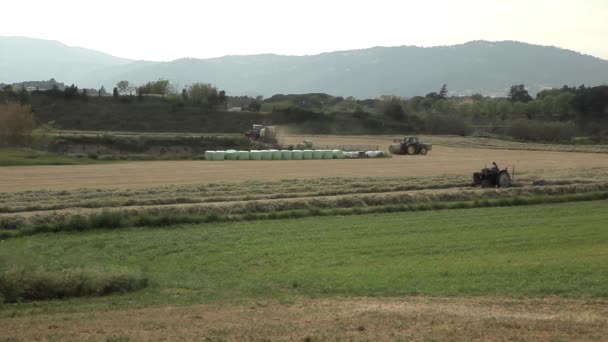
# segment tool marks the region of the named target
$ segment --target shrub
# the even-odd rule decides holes
[[[508,130],[509,135],[516,139],[522,140],[546,142],[562,142],[569,141],[578,134],[578,130],[575,124],[571,122],[543,122],[528,120],[524,120],[513,123]]]
[[[473,128],[465,119],[455,116],[435,114],[429,114],[425,119],[425,125],[426,133],[435,134],[442,134],[459,135],[464,136],[469,135],[473,132]]]

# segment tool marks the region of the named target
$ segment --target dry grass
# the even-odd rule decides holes
[[[608,159],[596,154],[580,153],[479,149],[436,146],[427,156],[398,156],[394,158],[359,160],[262,161],[162,161],[96,165],[66,166],[40,166],[6,167],[0,168],[0,192],[11,192],[46,189],[55,190],[71,190],[81,188],[127,188],[150,187],[173,184],[206,184],[222,182],[235,182],[251,180],[264,181],[274,181],[288,179],[298,180],[333,177],[355,177],[368,178],[438,176],[449,174],[469,175],[495,160],[501,167],[516,166],[516,172],[541,168],[554,169],[589,168],[597,167],[608,168]]]
[[[133,310],[99,311],[92,313],[69,313],[7,317],[0,319],[0,328],[6,341],[54,340],[69,341],[128,341],[304,341],[368,341],[372,340],[419,341],[603,341],[608,333],[608,302],[604,299],[565,299],[561,298],[517,299],[486,297],[457,298],[451,297],[419,297],[392,298],[345,298],[315,299],[297,298],[289,302],[261,301],[238,305],[213,304],[178,307],[159,307]],[[175,291],[167,290],[167,295],[177,295]]]
[[[535,151],[568,152],[599,153],[608,153],[608,145],[581,145],[549,144],[520,142],[496,139],[484,137],[470,137],[437,135],[422,135],[418,137],[423,141],[432,143],[434,147],[436,146],[469,149],[491,149],[512,150]],[[327,145],[352,145],[371,144],[378,145],[383,149],[388,152],[388,145],[395,136],[343,136],[321,135],[313,135],[303,136],[296,135],[282,137],[281,142],[284,144],[291,144],[305,140],[312,140],[315,144],[320,146]]]

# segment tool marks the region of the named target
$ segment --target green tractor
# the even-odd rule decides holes
[[[389,145],[389,151],[391,154],[404,155],[412,155],[417,154],[426,155],[432,148],[432,144],[419,141],[417,137],[413,136],[409,136],[402,139],[397,138],[393,139],[394,144]]]

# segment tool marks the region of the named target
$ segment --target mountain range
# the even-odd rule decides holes
[[[68,46],[60,42],[21,37],[0,37],[0,83],[13,83],[54,78],[58,81],[88,88],[99,88],[102,84],[109,90],[120,80],[127,80],[136,85],[165,77],[180,89],[194,82],[211,83],[233,95],[270,95],[282,93],[327,93],[335,95],[368,98],[383,95],[414,96],[436,91],[446,83],[451,94],[462,95],[477,93],[494,96],[504,96],[512,84],[524,84],[533,93],[546,88],[568,85],[600,85],[608,82],[608,61],[569,50],[548,46],[541,46],[512,41],[474,41],[459,45],[432,47],[399,46],[395,47],[376,47],[358,50],[332,52],[306,56],[288,56],[268,54],[237,56],[203,59],[185,58],[169,62],[139,61],[116,57],[94,50]]]

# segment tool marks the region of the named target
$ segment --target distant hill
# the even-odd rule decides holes
[[[408,46],[392,47],[377,47],[360,50],[333,52],[309,56],[290,56],[270,55],[230,56],[208,59],[181,59],[170,62],[134,61],[115,57],[91,50],[69,47],[57,42],[15,37],[0,37],[0,84],[54,78],[67,84],[75,83],[81,87],[97,87],[104,85],[109,90],[117,81],[125,79],[138,84],[164,77],[182,87],[193,82],[211,83],[233,95],[263,95],[322,92],[336,95],[366,98],[383,95],[416,96],[439,90],[442,84],[447,83],[451,94],[463,95],[477,93],[486,95],[505,96],[510,85],[523,83],[534,93],[545,88],[567,85],[600,85],[608,82],[608,61],[561,48],[533,45],[511,41],[496,42],[476,41],[460,45],[424,48]]]

